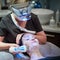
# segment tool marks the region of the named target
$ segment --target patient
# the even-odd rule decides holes
[[[19,39],[20,44],[22,40],[22,44],[27,46],[28,49],[27,52],[29,54],[30,58],[30,60],[35,60],[44,59],[42,60],[46,59],[46,56],[44,56],[44,55],[40,50],[40,45],[38,41],[34,36],[35,35],[28,33],[24,33],[26,34],[22,34],[22,36],[20,40]],[[47,56],[48,57],[56,57],[58,55],[53,56],[52,54],[53,54],[52,52],[51,56]],[[19,34],[16,39],[18,40]],[[54,45],[53,45],[54,47],[56,46]],[[51,58],[47,59],[49,60]],[[17,43],[19,44],[18,41]],[[43,45],[42,46],[44,49]],[[56,50],[56,48],[54,49]],[[46,52],[45,50],[44,52]],[[47,55],[47,53],[45,54]],[[48,55],[50,55],[49,53]],[[44,46],[45,46],[45,45],[44,44]],[[57,47],[57,49],[58,49],[58,48]],[[47,49],[47,51],[48,51],[48,50]],[[51,51],[50,52],[51,54]],[[57,51],[55,51],[55,52],[56,52]]]
[[[21,44],[20,44],[21,42],[22,39],[22,41],[22,45],[27,45],[25,46],[27,46],[27,53],[29,54],[30,58],[30,60],[36,60],[42,58],[44,58],[40,52],[39,49],[39,44],[38,40],[33,36],[35,35],[28,33],[24,33],[26,34],[23,34],[20,40],[20,42],[19,40],[20,43],[18,43],[19,44],[21,45]],[[18,37],[17,36],[17,38],[18,38]]]
[[[27,46],[28,48],[28,52],[29,50],[28,54],[30,55],[31,59],[32,60],[36,60],[40,58],[44,58],[43,57],[39,50],[39,43],[37,39],[35,38],[33,34],[26,33],[22,38],[22,40],[23,44]]]

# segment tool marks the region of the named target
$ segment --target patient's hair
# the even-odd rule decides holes
[[[21,37],[21,39],[19,41],[19,46],[22,46],[23,45],[22,38],[24,35],[24,33]],[[25,52],[22,54],[29,56],[30,57],[27,52]]]

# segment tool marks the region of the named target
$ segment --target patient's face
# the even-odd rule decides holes
[[[36,39],[35,38],[33,34],[30,34],[29,33],[25,34],[22,38],[23,44],[28,44],[29,46],[32,45],[33,46],[34,44],[34,46],[39,44],[38,40]]]

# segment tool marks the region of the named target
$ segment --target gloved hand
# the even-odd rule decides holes
[[[15,52],[17,54],[15,54],[17,58],[20,58],[29,59],[29,57],[24,55],[22,52],[26,52],[27,51],[27,47],[24,45],[17,47],[13,47],[13,46],[9,48],[9,51],[10,53]]]

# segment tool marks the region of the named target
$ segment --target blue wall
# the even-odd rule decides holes
[[[55,15],[57,14],[55,14],[58,8],[60,12],[60,0],[33,0],[35,1],[40,1],[41,5],[42,3],[42,8],[45,8],[50,9],[54,11],[54,17],[55,19]],[[31,0],[31,1],[32,1],[32,0]]]
[[[60,0],[50,0],[50,9],[55,10],[60,9]]]
[[[46,7],[52,9],[53,10],[60,9],[60,0],[33,0],[36,1],[40,1],[42,5],[42,6],[44,9],[46,4]]]
[[[47,9],[50,9],[54,11],[54,16],[55,18],[55,14],[58,8],[60,12],[60,0],[40,0],[40,1],[42,4],[42,8],[45,8],[45,4]]]

